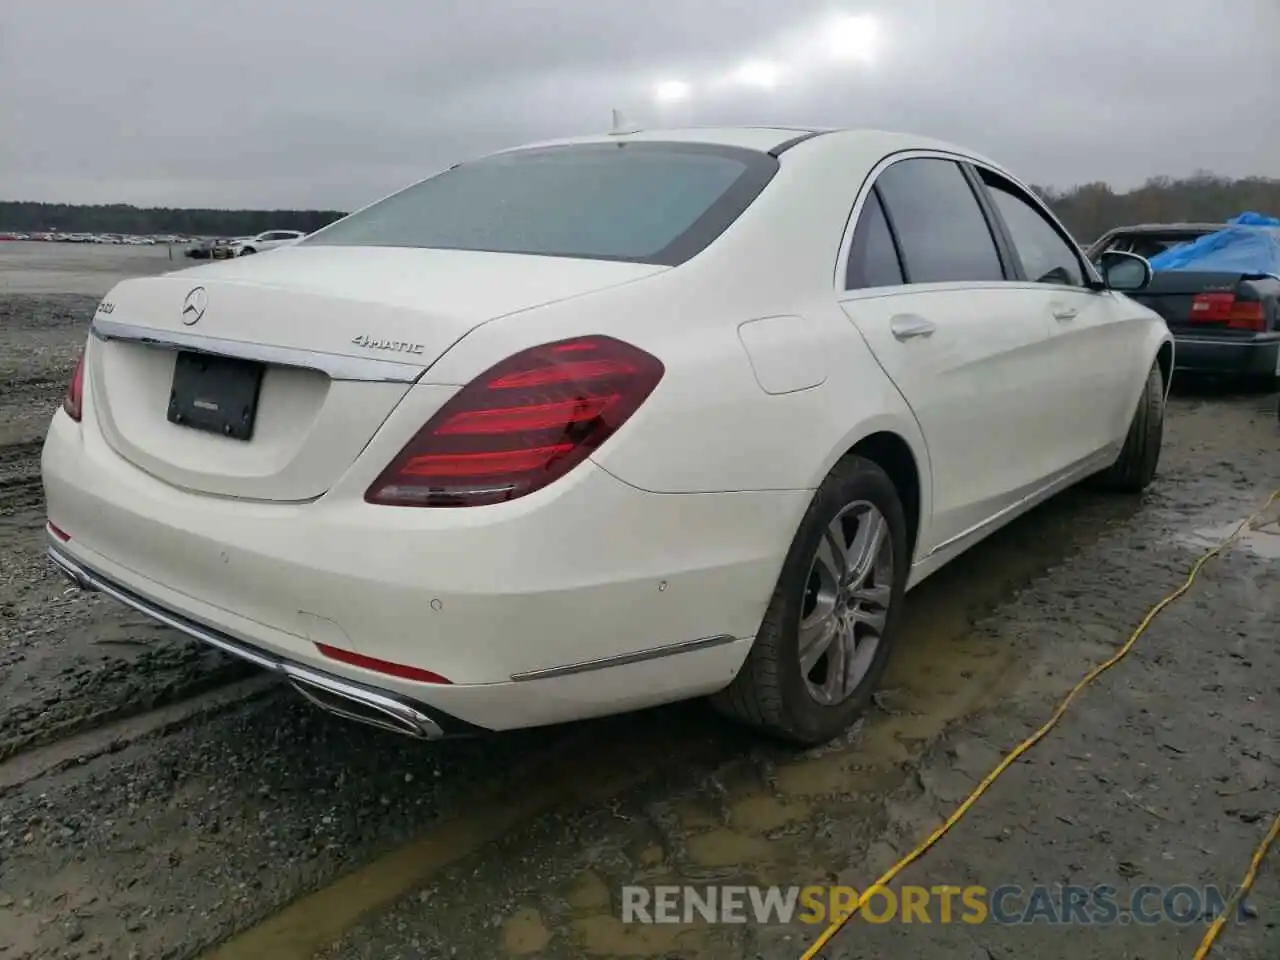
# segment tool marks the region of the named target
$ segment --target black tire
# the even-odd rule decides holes
[[[251,247],[245,247],[239,251],[238,256],[250,255],[256,253],[255,249]]]
[[[711,697],[712,705],[722,714],[784,740],[805,745],[824,743],[844,733],[867,707],[885,669],[895,637],[910,564],[907,525],[899,495],[887,474],[875,463],[852,455],[839,462],[816,492],[792,542],[758,634],[742,668],[728,687]],[[861,501],[873,505],[885,519],[892,552],[892,580],[885,622],[872,660],[863,677],[842,702],[827,706],[812,696],[800,663],[799,628],[815,557],[827,528],[847,506]]]
[[[1115,463],[1094,477],[1096,487],[1122,493],[1141,493],[1155,478],[1162,445],[1165,409],[1165,389],[1161,372],[1157,363],[1151,369],[1122,450]]]

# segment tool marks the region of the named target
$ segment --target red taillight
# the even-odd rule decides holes
[[[84,374],[84,357],[82,353],[76,366],[63,401],[63,410],[76,422],[81,421],[82,415],[83,386]]]
[[[641,349],[607,336],[591,336],[550,343],[522,351],[491,368],[452,397],[405,447],[368,490],[365,499],[372,504],[411,506],[474,506],[511,500],[539,490],[569,472],[626,422],[652,392],[665,372],[661,362]]]
[[[51,522],[47,522],[48,532],[61,542],[70,542],[70,535]]]
[[[440,684],[452,684],[447,678],[428,670],[383,660],[324,644],[316,643],[317,649],[326,657],[335,661],[391,676],[416,682]]]
[[[1239,301],[1232,292],[1200,293],[1193,298],[1190,317],[1191,322],[1216,323],[1224,323],[1230,328],[1253,331],[1265,331],[1266,316],[1263,303],[1259,301]]]

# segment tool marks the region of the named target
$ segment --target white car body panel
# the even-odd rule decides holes
[[[119,284],[100,307],[86,353],[82,422],[56,413],[44,447],[43,468],[54,554],[64,569],[92,574],[140,607],[259,654],[495,730],[563,721],[705,694],[727,686],[745,659],[813,490],[857,443],[887,436],[910,452],[919,480],[911,586],[1032,505],[1115,460],[1156,353],[1173,342],[1157,315],[1118,294],[1027,283],[941,284],[845,291],[840,281],[858,208],[876,170],[903,150],[990,162],[945,144],[875,131],[828,132],[792,147],[766,189],[712,245],[678,266],[458,251],[304,245]],[[637,412],[585,461],[548,487],[510,502],[452,510],[367,504],[364,492],[430,417],[485,369],[529,346],[603,333],[659,357],[666,372]],[[164,415],[176,347],[268,359],[255,438],[248,443],[174,426]],[[767,152],[801,133],[780,127],[630,133],[625,139],[723,143]],[[316,644],[440,673],[449,683],[419,682],[324,657]],[[891,321],[902,314],[929,317],[934,336],[898,341]],[[187,324],[182,311],[195,288],[204,288],[204,314]]]
[[[758,384],[768,394],[781,395],[820,386],[827,379],[829,363],[820,327],[802,316],[763,318],[745,322],[738,327],[738,336],[746,351]]]
[[[933,475],[948,480],[935,487],[929,536],[918,544],[930,550],[1005,508],[1039,480],[1064,466],[1062,439],[1043,429],[1046,416],[1051,416],[1053,400],[1043,389],[1044,372],[1054,363],[1049,329],[1034,294],[993,284],[987,288],[969,288],[962,299],[950,284],[921,284],[906,293],[856,296],[844,302],[844,309],[911,408],[926,440]],[[923,318],[937,325],[932,336],[899,342],[891,331],[895,318]],[[999,425],[998,429],[974,429],[981,424]]]

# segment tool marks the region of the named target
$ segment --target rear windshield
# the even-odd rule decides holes
[[[1131,252],[1144,257],[1150,258],[1199,239],[1210,231],[1178,231],[1180,232],[1157,233],[1120,234],[1107,244],[1106,250]]]
[[[521,150],[464,163],[406,189],[336,223],[303,241],[303,245],[386,246],[501,252],[670,265],[682,263],[709,245],[746,209],[772,177],[779,163],[770,155],[752,150],[705,144],[619,142]]]

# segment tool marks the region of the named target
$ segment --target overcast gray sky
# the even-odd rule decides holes
[[[954,140],[990,155],[1032,181],[1062,186],[1099,179],[1129,187],[1154,174],[1182,175],[1204,167],[1227,175],[1280,175],[1280,0],[1072,0],[874,0],[817,3],[804,0],[558,0],[0,0],[0,199],[235,207],[356,207],[462,158],[524,141],[607,130],[613,106],[644,126],[769,122],[895,128]],[[882,39],[873,62],[831,62],[818,44],[832,16],[875,15]],[[744,61],[765,58],[786,71],[771,92],[715,83]],[[690,83],[693,97],[677,106],[654,104],[653,86],[670,78]]]

